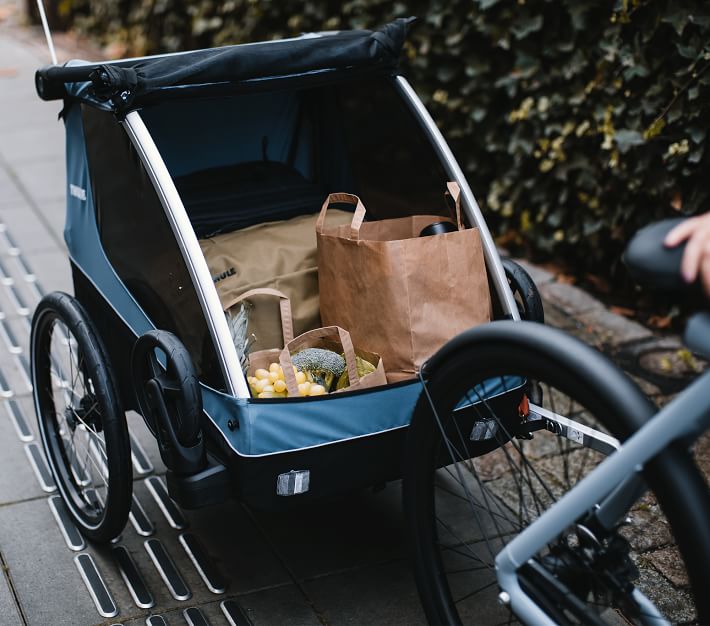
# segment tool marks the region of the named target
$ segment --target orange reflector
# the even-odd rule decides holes
[[[529,403],[527,395],[523,395],[523,397],[519,405],[518,411],[520,417],[527,417],[529,414]]]

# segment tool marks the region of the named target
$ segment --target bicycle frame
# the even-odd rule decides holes
[[[607,519],[611,516],[621,517],[628,509],[629,493],[638,494],[638,473],[647,462],[674,441],[686,438],[694,439],[710,425],[710,407],[707,401],[707,386],[710,381],[710,371],[702,375],[623,444],[621,448],[606,459],[576,486],[506,546],[496,557],[497,579],[502,592],[508,595],[512,611],[524,622],[541,626],[555,626],[555,622],[523,591],[519,583],[517,570],[549,543],[597,504],[606,500],[602,507],[611,504],[614,510],[605,512]],[[640,592],[635,591],[635,599],[643,606],[649,624],[669,624]],[[502,596],[503,601],[508,602],[508,597]]]

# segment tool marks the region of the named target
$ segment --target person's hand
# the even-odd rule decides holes
[[[694,282],[699,275],[705,293],[710,297],[710,212],[703,215],[687,219],[671,230],[665,237],[664,244],[668,247],[674,247],[685,241],[687,241],[681,264],[681,273],[684,280],[688,283]]]

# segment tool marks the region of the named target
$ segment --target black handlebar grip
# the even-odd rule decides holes
[[[685,247],[685,243],[670,249],[664,246],[664,238],[670,230],[684,220],[680,218],[673,218],[650,224],[636,233],[624,252],[623,259],[632,277],[639,283],[666,291],[675,291],[687,289],[688,285],[683,281],[680,271],[681,261]]]
[[[35,84],[37,93],[42,100],[48,101],[62,99],[66,96],[65,83],[70,82],[84,82],[89,81],[92,73],[96,70],[96,66],[92,65],[66,67],[62,66],[46,66],[36,71],[35,76]]]

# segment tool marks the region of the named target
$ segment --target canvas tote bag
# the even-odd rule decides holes
[[[317,214],[310,214],[281,221],[265,223],[199,240],[200,245],[224,309],[237,296],[252,289],[273,288],[283,292],[290,300],[293,311],[293,325],[296,335],[321,325],[319,310],[315,226]],[[250,316],[250,331],[256,335],[255,349],[265,349],[280,343],[282,330],[277,310],[265,294],[252,294],[251,302],[254,308]],[[332,218],[335,223],[349,223],[352,216],[349,212],[334,211]]]
[[[284,373],[285,380],[289,393],[289,397],[298,397],[298,389],[290,355],[295,354],[304,349],[313,347],[328,349],[343,355],[348,373],[349,384],[344,388],[330,392],[330,394],[385,385],[387,381],[382,358],[376,354],[355,348],[350,335],[345,329],[339,327],[331,326],[311,330],[286,343],[279,357],[279,361]],[[372,363],[375,367],[374,371],[360,377],[357,370],[356,355]]]
[[[278,362],[283,347],[294,339],[293,319],[290,300],[283,292],[269,288],[255,288],[237,296],[233,296],[223,304],[224,311],[229,314],[231,309],[243,301],[259,297],[265,299],[271,299],[274,312],[280,318],[280,338],[274,341],[272,347],[250,352],[248,356],[249,362],[248,375],[253,376],[255,371],[260,368],[267,369],[272,362]],[[278,298],[279,306],[278,314],[273,305],[274,298]],[[248,327],[250,329],[252,325],[250,316]]]
[[[357,196],[343,193],[330,194],[324,203],[316,224],[321,319],[324,325],[348,328],[355,345],[382,355],[389,382],[394,382],[413,377],[427,359],[451,338],[467,329],[490,319],[490,296],[480,236],[477,228],[465,228],[461,217],[460,190],[456,183],[448,182],[447,187],[455,205],[457,231],[419,238],[420,230],[443,217],[414,215],[402,218],[365,222],[366,209]],[[349,225],[326,224],[329,206],[334,203],[345,203],[357,206]]]
[[[333,327],[312,329],[294,338],[290,300],[285,294],[277,290],[268,288],[260,288],[251,290],[231,299],[224,308],[226,312],[243,301],[258,296],[279,299],[279,311],[281,322],[282,340],[278,342],[284,348],[270,348],[249,353],[249,365],[247,374],[252,377],[258,368],[269,369],[270,364],[276,362],[282,365],[285,380],[290,397],[299,397],[296,379],[292,368],[291,355],[309,347],[325,348],[343,354],[348,372],[349,382],[348,386],[330,393],[337,393],[387,384],[382,358],[377,354],[354,348],[350,334],[342,328]],[[361,377],[357,374],[356,355],[374,365],[376,370]]]

